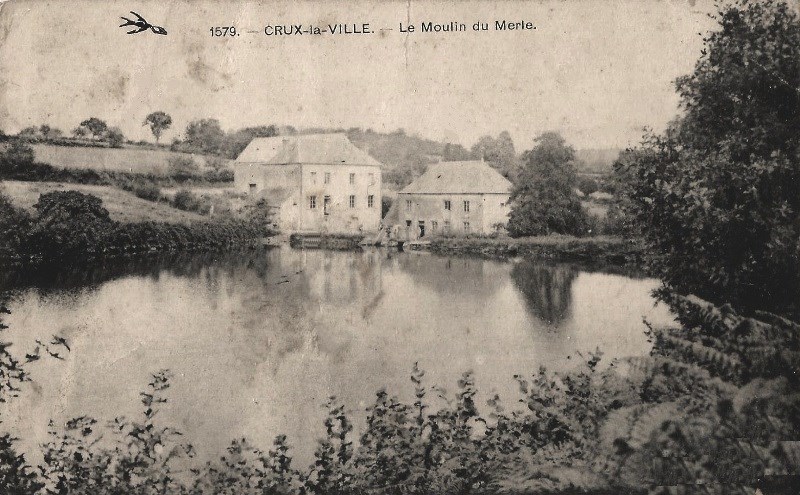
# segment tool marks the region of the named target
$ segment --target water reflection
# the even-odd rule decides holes
[[[532,315],[549,325],[557,326],[567,318],[571,309],[572,299],[572,285],[578,274],[577,270],[568,265],[550,266],[530,261],[522,261],[515,264],[511,272],[511,276],[517,288],[524,294],[526,303]]]
[[[278,432],[288,434],[301,461],[308,459],[320,432],[321,402],[335,394],[360,413],[381,386],[410,397],[413,390],[407,376],[417,361],[431,382],[450,387],[464,370],[473,369],[481,394],[499,393],[513,402],[517,390],[511,376],[545,366],[569,367],[571,354],[601,346],[609,357],[648,353],[649,346],[643,333],[642,316],[660,325],[670,318],[663,308],[654,308],[649,292],[657,282],[601,273],[590,273],[566,267],[437,256],[426,253],[304,251],[277,249],[210,256],[177,256],[115,262],[109,265],[21,274],[5,273],[0,283],[10,297],[9,330],[3,335],[22,351],[56,332],[70,339],[73,349],[66,361],[43,360],[30,370],[35,384],[3,414],[4,424],[33,445],[45,441],[48,419],[60,421],[87,413],[103,419],[135,413],[139,408],[138,392],[150,373],[168,367],[176,375],[163,419],[180,428],[204,456],[221,452],[232,438],[246,436],[265,447]]]

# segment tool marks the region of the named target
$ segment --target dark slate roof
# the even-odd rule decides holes
[[[506,194],[510,193],[512,185],[510,181],[486,163],[481,161],[461,161],[457,162],[440,162],[429,166],[426,172],[402,190],[400,194]]]
[[[293,164],[323,164],[380,166],[379,162],[351,143],[345,134],[313,134],[309,135],[283,136],[253,139],[237,159],[236,162],[243,163]]]

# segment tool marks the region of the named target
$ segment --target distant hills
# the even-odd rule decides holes
[[[472,159],[470,151],[461,146],[407,134],[402,129],[388,133],[376,132],[370,129],[353,128],[345,129],[314,128],[301,130],[300,133],[318,133],[345,132],[353,144],[368,153],[384,165],[384,182],[392,188],[401,188],[423,173],[429,164],[441,161]],[[579,173],[594,174],[609,174],[612,170],[612,165],[621,149],[584,149],[575,151],[578,161],[577,168]],[[523,149],[516,148],[517,153],[523,153]]]
[[[612,166],[622,150],[618,148],[601,148],[599,149],[584,149],[576,150],[576,156],[578,163],[577,168],[579,173],[596,174],[608,174],[612,172]]]
[[[426,170],[428,165],[438,162],[477,159],[482,155],[505,176],[510,177],[519,165],[518,156],[526,150],[512,144],[510,135],[503,133],[496,138],[488,136],[484,137],[470,151],[461,145],[430,139],[407,133],[401,129],[390,132],[377,132],[371,129],[353,128],[310,128],[299,130],[289,126],[279,127],[274,125],[245,128],[222,136],[216,154],[234,159],[254,137],[276,135],[323,133],[345,133],[354,145],[365,151],[384,165],[383,172],[384,184],[391,189],[399,189],[407,185]],[[166,146],[138,146],[146,143],[130,143],[122,149],[110,150],[96,142],[80,142],[73,139],[63,139],[56,141],[38,139],[35,146],[37,159],[57,166],[74,167],[141,169],[143,165],[153,166],[157,162],[161,168],[166,167],[166,158],[172,155]],[[611,172],[613,164],[621,149],[597,148],[576,150],[577,172],[584,174],[603,175]],[[169,150],[193,153],[197,158],[210,152],[203,147],[188,141],[173,143]],[[142,155],[157,156],[158,160],[141,160]],[[200,136],[200,142],[208,136]]]

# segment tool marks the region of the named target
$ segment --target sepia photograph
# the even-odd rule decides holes
[[[0,0],[0,495],[800,495],[800,3],[796,0],[198,0]]]

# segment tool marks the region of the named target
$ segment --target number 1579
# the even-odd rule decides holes
[[[238,35],[235,26],[219,26],[210,28],[210,33],[212,37],[222,37],[229,36],[233,37]]]

